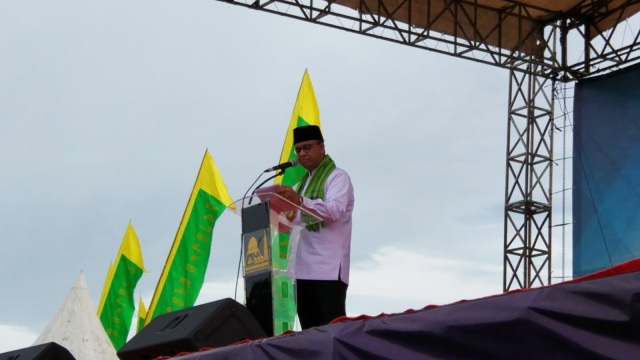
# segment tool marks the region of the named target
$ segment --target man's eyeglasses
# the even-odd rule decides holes
[[[300,154],[303,150],[304,151],[308,153],[314,146],[321,144],[319,143],[315,143],[317,144],[307,144],[299,147],[295,147],[295,152],[296,154]]]

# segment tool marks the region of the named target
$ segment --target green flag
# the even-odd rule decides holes
[[[142,255],[137,236],[131,223],[129,223],[116,258],[115,263],[110,264],[97,313],[102,324],[116,351],[120,349],[126,342],[130,329],[135,308],[133,294],[135,288],[144,271]]]
[[[278,335],[293,328],[296,315],[296,308],[293,287],[293,280],[284,274],[288,266],[289,244],[289,233],[273,234],[272,251],[272,281],[274,328],[274,334]],[[286,134],[279,163],[286,162],[296,157],[293,141],[293,129],[300,126],[311,125],[321,126],[319,108],[316,100],[314,90],[308,72],[305,70]],[[274,183],[292,187],[300,181],[307,171],[300,164],[295,167],[288,169],[283,176],[275,179]]]
[[[208,150],[205,154],[194,186],[185,211],[149,307],[145,321],[145,326],[154,318],[159,315],[187,308],[193,306],[201,289],[204,279],[210,254],[213,229],[218,218],[232,201],[222,178]]]

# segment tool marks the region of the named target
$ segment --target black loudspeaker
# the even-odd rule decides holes
[[[230,298],[220,300],[161,315],[156,317],[117,352],[118,357],[122,360],[144,360],[153,359],[160,356],[171,356],[183,352],[190,352],[197,351],[205,347],[220,347],[244,340],[264,338],[266,334],[251,313],[242,305]]]
[[[74,356],[64,347],[54,342],[47,343],[12,351],[0,354],[0,360],[76,360]]]

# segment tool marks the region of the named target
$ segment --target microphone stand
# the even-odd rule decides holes
[[[244,208],[244,200],[251,189],[259,179],[262,175],[264,173],[260,173],[260,174],[250,186],[245,193],[242,198],[243,202],[242,204],[242,208]],[[249,204],[250,206],[250,201]]]
[[[253,198],[253,196],[258,189],[262,187],[266,182],[275,178],[276,177],[281,176],[283,175],[285,170],[284,169],[279,171],[276,174],[271,176],[265,180],[256,187],[254,189],[251,195],[253,195],[252,196],[249,200],[249,204],[247,205],[250,205]]]

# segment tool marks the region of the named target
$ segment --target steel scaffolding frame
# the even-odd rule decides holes
[[[507,291],[513,288],[526,288],[551,284],[551,199],[553,152],[553,136],[554,80],[534,75],[540,65],[530,62],[524,62],[520,66],[525,67],[524,71],[510,70],[509,105],[507,144],[506,182],[504,224],[504,249],[503,290]]]
[[[510,71],[504,223],[504,267],[503,290],[551,284],[551,239],[553,139],[554,89],[558,82],[570,82],[589,76],[609,72],[636,62],[640,59],[640,31],[628,28],[624,23],[630,7],[640,5],[640,0],[625,1],[613,6],[611,1],[585,0],[569,11],[559,12],[516,1],[503,1],[509,5],[497,9],[488,7],[479,0],[455,0],[439,2],[444,8],[432,11],[429,1],[421,1],[430,15],[424,24],[419,27],[412,25],[414,18],[413,9],[419,0],[353,0],[348,3],[357,5],[350,7],[338,5],[335,0],[220,0],[225,2],[401,44],[504,68]],[[535,42],[538,47],[533,51],[524,45],[513,48],[501,35],[507,20],[516,21],[517,39],[521,44]],[[431,30],[444,15],[455,19],[453,30],[447,34]],[[479,26],[477,10],[491,13],[496,22],[490,26]],[[614,24],[605,30],[599,28],[600,22],[609,19]],[[401,11],[407,22],[396,21]]]

